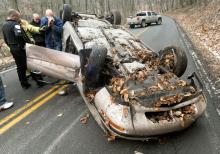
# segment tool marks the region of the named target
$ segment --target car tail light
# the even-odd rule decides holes
[[[137,17],[137,21],[138,20],[141,18]]]

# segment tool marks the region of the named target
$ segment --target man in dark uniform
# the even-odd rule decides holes
[[[46,32],[42,31],[39,33],[33,33],[32,35],[35,41],[35,44],[39,46],[45,47],[45,33]],[[41,20],[39,15],[35,13],[33,15],[33,20],[29,23],[32,25],[38,27],[40,27]]]
[[[25,44],[25,38],[24,40],[22,29],[19,24],[20,18],[20,13],[17,11],[12,9],[8,11],[6,22],[4,24],[2,29],[5,43],[9,46],[10,50],[11,53],[14,59],[17,66],[17,71],[20,82],[22,87],[25,89],[29,88],[31,86],[28,82],[26,75],[27,65],[26,59]]]

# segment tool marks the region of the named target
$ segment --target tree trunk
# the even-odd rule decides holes
[[[15,9],[19,11],[20,12],[18,5],[18,1],[16,0],[9,0],[9,6],[11,6],[11,9]]]
[[[85,10],[87,14],[88,11],[88,0],[85,0]]]

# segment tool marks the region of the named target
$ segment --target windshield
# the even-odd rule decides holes
[[[146,13],[144,12],[140,12],[139,14],[138,12],[136,16],[146,16]]]

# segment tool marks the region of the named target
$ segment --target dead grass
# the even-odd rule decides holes
[[[205,6],[192,6],[182,9],[178,9],[174,11],[167,13],[168,16],[170,16],[176,20],[187,33],[200,52],[199,54],[204,58],[206,64],[212,73],[215,77],[220,77],[220,66],[219,68],[220,60],[220,2],[212,2]]]

